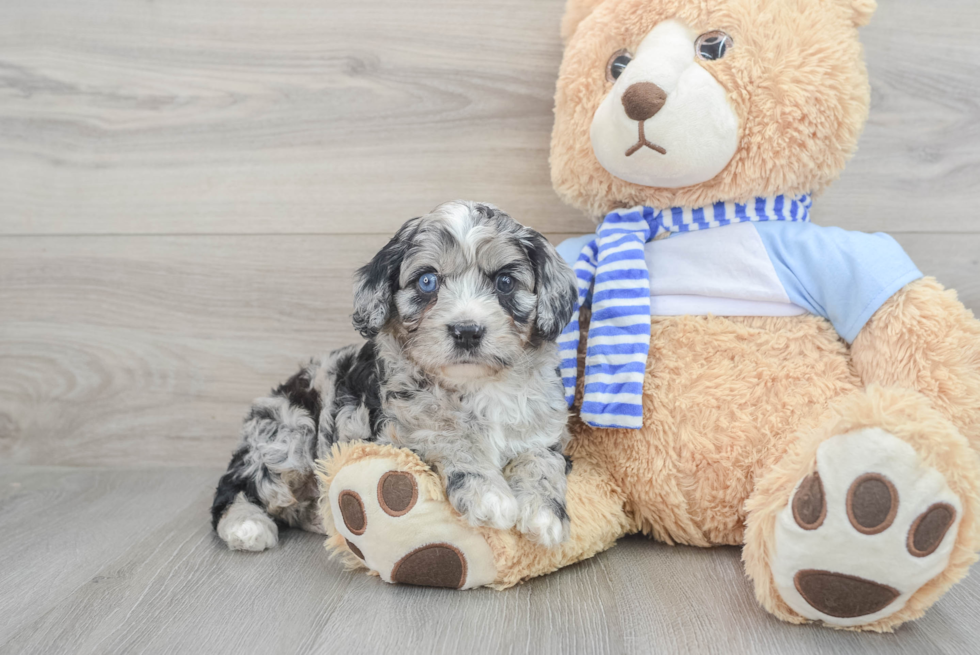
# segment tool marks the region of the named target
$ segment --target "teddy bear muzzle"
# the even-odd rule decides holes
[[[633,55],[618,49],[606,67],[606,78],[613,83],[592,116],[590,139],[596,159],[604,169],[619,179],[646,186],[676,188],[704,182],[714,177],[728,164],[738,147],[739,121],[724,86],[700,63],[695,42],[699,33],[678,19],[667,19],[656,25],[642,40]]]

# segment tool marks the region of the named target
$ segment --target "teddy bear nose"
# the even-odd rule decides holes
[[[667,96],[666,92],[656,84],[649,82],[637,82],[628,87],[622,97],[622,101],[626,114],[630,119],[643,122],[657,114],[666,102]]]

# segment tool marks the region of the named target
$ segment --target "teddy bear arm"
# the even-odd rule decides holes
[[[855,370],[865,385],[875,384],[916,390],[926,396],[939,411],[955,425],[976,450],[980,447],[980,322],[958,300],[954,291],[946,289],[933,278],[923,278],[905,286],[878,309],[853,342],[851,352]]]
[[[456,588],[487,586],[502,589],[588,558],[612,546],[618,538],[635,529],[624,510],[624,495],[601,462],[573,451],[566,493],[567,514],[570,520],[570,537],[557,548],[547,548],[517,531],[470,525],[449,504],[442,479],[409,450],[369,443],[353,442],[334,446],[329,456],[318,463],[321,487],[320,514],[327,536],[326,549],[342,556],[350,567],[367,569],[388,582]]]

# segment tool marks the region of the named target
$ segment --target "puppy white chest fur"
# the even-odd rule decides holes
[[[391,372],[385,382],[382,400],[386,416],[392,417],[392,424],[383,433],[396,445],[413,449],[424,459],[438,468],[444,456],[452,457],[463,451],[476,451],[485,462],[500,470],[516,456],[527,451],[565,443],[565,408],[562,388],[554,370],[558,363],[557,351],[553,344],[546,344],[525,361],[515,366],[484,377],[459,376],[434,378],[427,376],[408,362],[390,363]]]

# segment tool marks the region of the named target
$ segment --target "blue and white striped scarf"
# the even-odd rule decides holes
[[[582,307],[592,307],[585,364],[585,393],[580,412],[581,419],[592,426],[639,429],[642,425],[642,392],[651,335],[650,282],[644,252],[644,244],[665,232],[690,232],[742,222],[778,221],[808,221],[811,198],[806,194],[791,198],[783,196],[760,198],[748,203],[717,203],[709,207],[689,209],[676,207],[665,210],[641,207],[609,213],[597,230],[597,237],[584,247],[574,267],[578,282],[579,295],[572,319],[559,338],[562,377],[567,403],[573,405],[577,374],[577,350],[579,343],[579,312]]]

